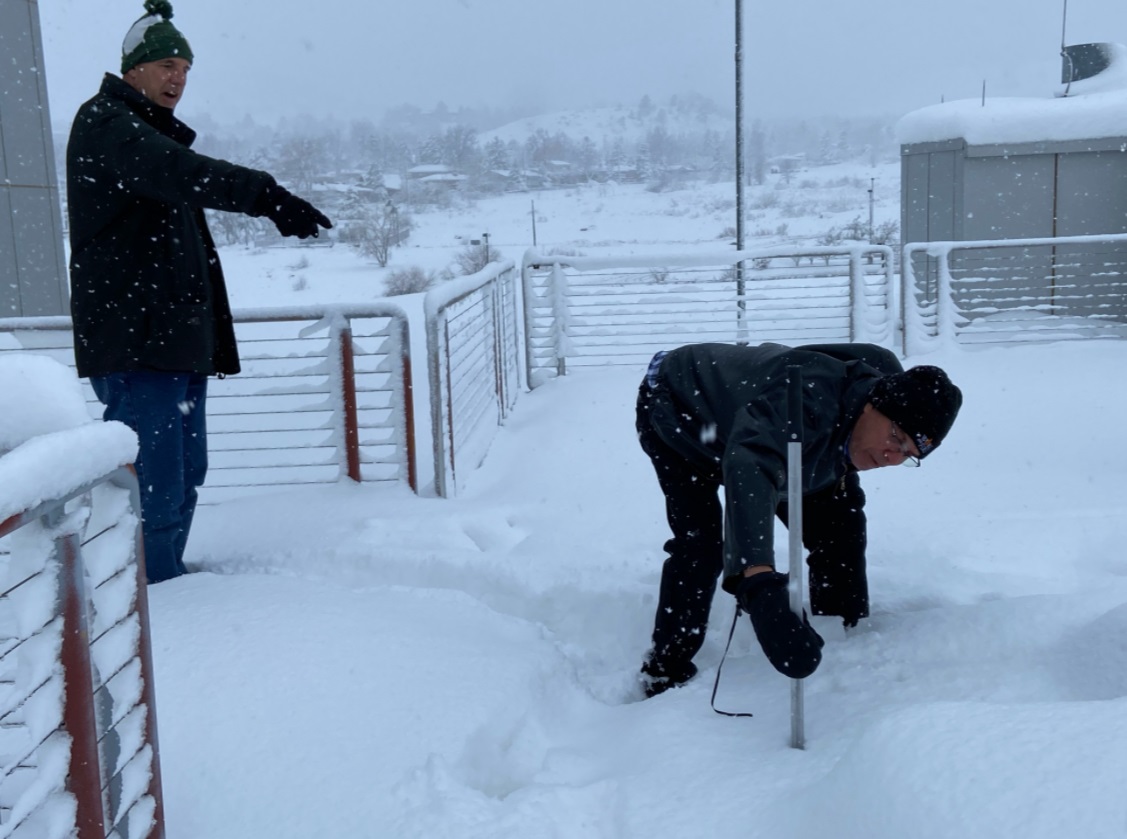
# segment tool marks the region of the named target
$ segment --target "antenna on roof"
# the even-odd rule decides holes
[[[1073,72],[1072,59],[1066,49],[1066,34],[1067,16],[1068,0],[1063,0],[1062,28],[1061,49],[1061,55],[1068,67],[1066,85],[1062,96],[1067,97],[1069,93]]]

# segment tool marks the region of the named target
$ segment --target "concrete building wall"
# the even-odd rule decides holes
[[[69,311],[67,275],[63,252],[60,198],[53,150],[37,0],[1,0],[0,5],[0,123],[0,317],[65,314]]]

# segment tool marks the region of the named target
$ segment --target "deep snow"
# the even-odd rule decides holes
[[[734,606],[719,594],[696,681],[653,700],[639,701],[635,675],[647,646],[666,530],[657,482],[634,438],[632,403],[643,369],[583,370],[522,395],[485,461],[456,500],[394,488],[339,486],[267,495],[200,508],[186,559],[199,573],[149,588],[168,839],[287,839],[301,837],[511,839],[682,839],[686,836],[865,839],[1123,837],[1127,832],[1127,509],[1123,341],[1042,346],[952,348],[906,359],[945,366],[966,394],[963,412],[947,442],[919,468],[866,473],[874,615],[848,636],[833,619],[814,618],[827,640],[825,661],[806,685],[806,751],[790,750],[788,683],[766,664],[744,620],[738,628],[717,701],[723,708],[755,712],[751,720],[713,715],[708,701]],[[591,253],[713,248],[728,206],[719,185],[662,196],[616,186],[536,195],[541,245]],[[236,306],[363,300],[379,294],[383,272],[341,248],[223,249],[226,272]],[[878,177],[877,221],[895,215],[896,173],[859,167],[802,173],[774,206],[752,207],[766,230],[789,221],[792,234],[811,235],[856,216],[872,175]],[[506,257],[518,259],[527,242],[529,196],[512,196],[421,218],[414,246],[395,251],[393,266],[442,267],[465,236],[489,230]],[[775,546],[784,565],[787,541],[781,527]],[[836,202],[849,190],[861,203]],[[417,316],[420,301],[400,298]]]
[[[403,492],[343,486],[246,500],[201,510],[188,558],[202,573],[150,588],[169,837],[751,837],[1113,837],[1127,832],[1127,661],[1126,454],[1119,440],[1127,408],[1120,384],[1127,346],[1116,342],[967,350],[948,347],[925,358],[946,367],[967,396],[963,413],[944,446],[918,470],[893,468],[866,474],[874,615],[848,636],[832,618],[814,619],[827,641],[824,665],[806,682],[806,751],[789,749],[788,683],[766,664],[745,621],[739,625],[717,704],[755,712],[753,720],[713,715],[708,698],[733,611],[730,599],[718,594],[697,680],[680,690],[640,703],[633,678],[647,643],[666,532],[657,484],[633,438],[632,401],[641,370],[582,371],[525,395],[461,498],[446,501]],[[786,560],[785,531],[775,540],[781,566]]]

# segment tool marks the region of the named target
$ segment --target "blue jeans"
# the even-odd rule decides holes
[[[207,377],[201,374],[153,371],[133,371],[89,378],[95,394],[105,406],[104,419],[120,421],[134,430],[138,436],[139,450],[136,464],[142,507],[142,530],[148,583],[157,583],[186,573],[183,557],[197,501],[197,488],[203,484],[207,469],[207,449],[205,408]]]

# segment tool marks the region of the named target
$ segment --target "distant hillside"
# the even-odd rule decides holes
[[[576,140],[587,137],[596,142],[606,138],[620,139],[628,143],[635,143],[645,140],[651,131],[662,130],[673,136],[698,134],[711,131],[724,135],[734,131],[734,116],[705,101],[699,101],[690,107],[679,107],[644,105],[635,108],[615,107],[557,112],[523,118],[478,135],[481,142],[487,143],[495,138],[507,143],[511,141],[522,143],[530,136],[541,131],[551,135],[562,133]]]

